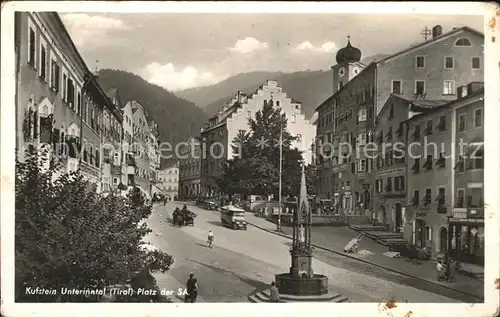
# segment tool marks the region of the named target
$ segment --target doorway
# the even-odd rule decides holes
[[[386,223],[386,214],[385,207],[382,205],[379,206],[378,216],[377,218],[379,225],[385,225]]]
[[[402,207],[401,203],[396,203],[395,206],[395,231],[399,233],[402,232],[403,232],[403,224]]]
[[[426,233],[425,228],[426,228],[425,221],[421,219],[416,219],[415,222],[415,245],[420,248],[424,247],[425,245],[425,238]]]

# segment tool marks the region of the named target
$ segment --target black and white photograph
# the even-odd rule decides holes
[[[2,315],[11,316],[51,313],[66,314],[59,304],[79,305],[74,314],[90,314],[86,307],[107,307],[106,314],[149,315],[155,314],[244,315],[354,314],[388,316],[497,316],[499,303],[499,135],[499,25],[500,9],[489,3],[442,3],[188,2],[11,2],[2,8],[1,253]]]

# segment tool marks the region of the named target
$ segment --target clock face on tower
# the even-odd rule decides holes
[[[338,70],[340,71],[338,72],[340,77],[343,77],[345,74],[345,69],[346,68],[342,67]]]

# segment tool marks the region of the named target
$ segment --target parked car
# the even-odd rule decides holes
[[[208,210],[219,210],[220,208],[220,204],[213,200],[206,200],[204,203],[204,208]]]

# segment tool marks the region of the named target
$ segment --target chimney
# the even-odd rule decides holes
[[[437,25],[432,28],[432,33],[433,39],[442,35],[442,27],[441,25]]]
[[[241,90],[238,90],[237,95],[237,99],[238,103],[240,103],[241,105],[242,100],[241,102],[242,92]]]

